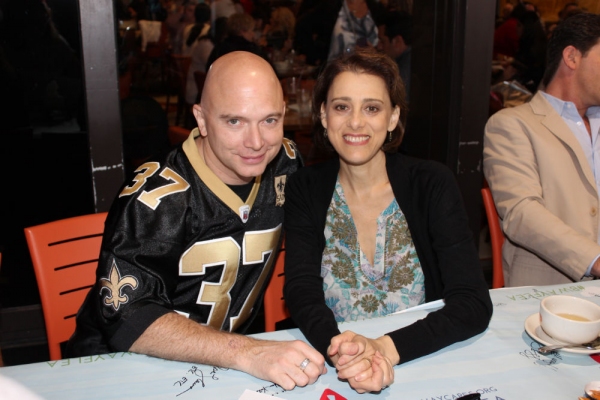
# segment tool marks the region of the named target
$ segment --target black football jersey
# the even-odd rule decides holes
[[[192,134],[182,145],[168,153],[162,161],[149,161],[137,168],[132,181],[125,184],[112,206],[107,219],[95,284],[77,316],[77,329],[67,348],[68,357],[127,350],[151,323],[167,312],[175,311],[193,320],[220,330],[244,332],[255,316],[274,263],[282,231],[285,179],[302,165],[302,160],[293,142],[285,139],[281,150],[262,175],[256,178],[248,198],[243,201],[208,168],[198,153]]]

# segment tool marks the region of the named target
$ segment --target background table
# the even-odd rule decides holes
[[[2,368],[0,374],[11,377],[47,399],[239,399],[245,389],[264,393],[285,399],[319,400],[324,390],[329,388],[349,399],[388,399],[441,400],[454,399],[470,392],[480,392],[483,399],[495,400],[548,399],[576,399],[583,394],[584,385],[591,380],[600,380],[600,365],[589,356],[562,352],[542,355],[535,351],[541,346],[524,331],[524,323],[527,317],[539,311],[539,301],[548,295],[567,294],[586,298],[600,305],[600,281],[591,281],[564,285],[499,289],[490,291],[494,307],[494,314],[489,327],[484,333],[417,360],[395,367],[395,383],[380,394],[357,395],[345,382],[338,381],[335,372],[332,368],[313,385],[286,391],[271,383],[254,378],[241,372],[197,364],[168,361],[130,353],[118,353]],[[375,337],[424,317],[429,312],[442,306],[442,302],[433,302],[401,313],[377,319],[340,324],[341,331],[350,329],[368,336]],[[297,329],[255,335],[260,338],[281,340],[304,339]]]

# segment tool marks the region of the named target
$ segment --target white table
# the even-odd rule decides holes
[[[589,381],[600,380],[600,364],[587,355],[560,352],[543,356],[535,350],[541,346],[524,331],[524,320],[539,310],[540,298],[555,294],[568,294],[586,298],[600,304],[600,280],[580,283],[554,286],[501,289],[491,291],[494,313],[489,328],[482,334],[417,360],[395,367],[395,383],[380,394],[357,395],[345,382],[338,381],[332,368],[313,385],[286,391],[270,383],[233,370],[225,370],[198,364],[174,362],[128,353],[120,353],[1,368],[0,374],[14,379],[46,399],[239,399],[246,388],[289,400],[300,399],[305,400],[320,399],[324,390],[328,388],[349,399],[360,398],[432,400],[454,399],[470,392],[481,392],[483,399],[495,400],[546,399],[576,399],[583,394],[584,385]],[[441,306],[439,301],[401,313],[377,319],[341,324],[341,331],[350,329],[368,336],[375,337],[424,317],[428,312]],[[304,339],[298,329],[255,335],[262,338],[282,340]]]

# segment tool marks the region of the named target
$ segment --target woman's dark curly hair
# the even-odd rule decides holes
[[[397,126],[392,132],[392,141],[386,141],[382,147],[383,152],[395,152],[401,144],[404,132],[404,122],[406,118],[407,106],[405,99],[405,90],[396,62],[386,55],[371,47],[357,47],[354,51],[344,54],[328,63],[318,77],[314,88],[312,105],[313,129],[313,137],[315,144],[319,149],[331,152],[333,148],[324,134],[325,130],[321,123],[321,105],[327,102],[327,94],[335,78],[342,72],[362,73],[376,76],[383,79],[390,97],[392,109],[398,106],[400,110],[400,120]]]

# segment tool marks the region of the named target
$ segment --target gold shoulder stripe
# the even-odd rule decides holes
[[[245,203],[224,183],[207,167],[204,161],[200,156],[195,140],[199,135],[198,128],[195,128],[183,144],[183,149],[191,164],[195,171],[202,180],[216,196],[220,198],[230,209],[242,219],[239,211],[243,208],[252,208],[260,187],[261,180],[261,176],[256,177],[253,187]]]

